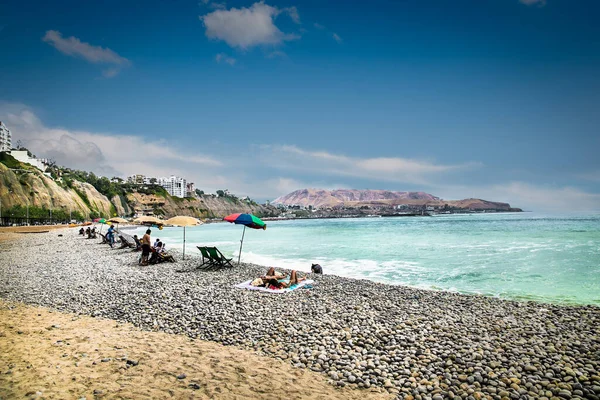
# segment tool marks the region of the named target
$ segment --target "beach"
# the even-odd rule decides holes
[[[309,277],[316,281],[311,289],[300,289],[281,295],[242,290],[234,285],[266,273],[266,266],[243,264],[230,269],[208,272],[195,269],[200,263],[199,255],[186,255],[185,262],[177,252],[173,253],[178,262],[142,267],[137,264],[138,254],[128,249],[114,249],[78,235],[76,227],[36,234],[13,236],[0,243],[0,274],[1,322],[0,347],[10,357],[0,359],[0,397],[42,396],[51,398],[104,396],[108,397],[245,398],[434,398],[582,398],[597,399],[600,395],[600,308],[593,306],[573,306],[502,300],[496,298],[418,289],[328,275]],[[283,266],[274,266],[282,272],[290,272]]]

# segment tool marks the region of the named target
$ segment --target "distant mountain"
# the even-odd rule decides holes
[[[362,205],[367,205],[372,203],[397,204],[424,204],[428,202],[436,202],[441,199],[425,192],[399,192],[380,190],[365,190],[343,189],[334,190],[312,189],[301,189],[273,200],[274,204],[311,206],[321,208],[326,207]]]
[[[379,190],[365,190],[341,189],[335,190],[313,189],[301,189],[277,198],[271,203],[291,206],[296,205],[306,207],[311,206],[317,208],[328,208],[351,207],[357,208],[365,206],[373,207],[388,206],[392,207],[402,205],[419,206],[423,205],[459,209],[481,211],[485,210],[506,211],[522,211],[517,208],[513,208],[507,203],[489,201],[480,199],[446,200],[424,192],[402,192]]]

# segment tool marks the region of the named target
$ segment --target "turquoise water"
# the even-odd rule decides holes
[[[423,217],[335,219],[270,221],[266,231],[246,229],[241,261],[276,267],[309,271],[312,262],[322,264],[324,273],[423,288],[481,294],[516,299],[525,299],[552,302],[600,305],[600,214],[571,216],[551,216],[532,213],[513,213],[509,214],[476,214]],[[227,223],[214,223],[186,229],[186,252],[200,255],[195,245],[215,245],[226,255],[237,258],[243,227]],[[161,231],[153,228],[153,240],[159,236],[169,247],[182,248],[183,228],[166,228]],[[137,228],[140,234],[144,228]]]

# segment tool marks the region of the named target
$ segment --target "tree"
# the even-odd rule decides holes
[[[153,177],[153,178],[150,179],[150,183],[152,184],[156,184],[157,183],[157,179]]]
[[[204,191],[203,190],[195,189],[195,191],[196,195],[200,196],[204,195]]]
[[[218,197],[223,197],[225,194],[226,193],[222,190],[217,190],[216,193]]]

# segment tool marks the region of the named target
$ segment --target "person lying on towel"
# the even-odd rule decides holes
[[[296,271],[292,270],[290,276],[289,282],[281,281],[273,277],[274,275],[269,275],[256,279],[251,282],[251,285],[259,287],[265,287],[269,289],[275,290],[289,288],[294,285],[306,280],[306,277],[298,277]],[[269,278],[264,280],[263,278]],[[280,274],[276,276],[281,276]]]

